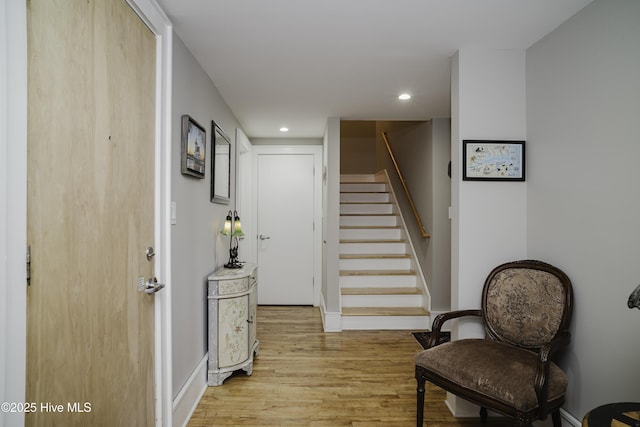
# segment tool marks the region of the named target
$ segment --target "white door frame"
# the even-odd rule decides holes
[[[154,0],[127,0],[128,3],[156,36],[156,90],[155,167],[154,230],[156,254],[154,267],[156,276],[167,286],[155,295],[155,348],[154,353],[155,365],[154,370],[156,394],[155,406],[156,416],[156,426],[171,427],[173,412],[172,396],[171,303],[171,222],[171,141],[172,45],[173,28],[171,22]]]
[[[237,158],[236,179],[236,208],[242,221],[243,227],[246,237],[241,238],[240,252],[239,257],[241,261],[251,262],[255,263],[258,260],[254,257],[255,253],[254,247],[256,242],[251,236],[255,233],[253,227],[253,220],[252,201],[253,193],[252,188],[253,184],[252,149],[252,144],[244,133],[241,128],[236,128],[236,154]]]
[[[24,402],[26,383],[26,280],[25,257],[26,248],[27,144],[27,48],[26,4],[23,0],[8,0],[0,6],[0,69],[0,310],[4,318],[0,322],[0,385],[0,402]],[[0,425],[24,425],[24,413],[7,413],[0,410]]]
[[[322,201],[322,146],[318,145],[257,145],[253,147],[253,171],[257,171],[258,160],[258,156],[263,154],[276,155],[280,154],[285,155],[298,154],[313,155],[314,171],[314,248],[313,263],[314,267],[313,290],[313,306],[319,306],[320,304],[322,281],[322,216],[323,212]],[[253,186],[254,190],[253,194],[252,209],[252,229],[257,233],[257,219],[258,197],[256,189],[258,188],[257,181],[257,174],[254,172]],[[257,243],[254,246],[254,259],[258,260],[257,253]],[[257,242],[257,234],[251,237]]]
[[[26,383],[26,279],[24,258],[26,250],[27,144],[27,48],[26,3],[22,0],[8,0],[0,9],[0,28],[6,28],[0,34],[0,160],[0,200],[6,202],[0,212],[0,238],[6,244],[0,248],[0,301],[0,307],[7,316],[0,329],[0,382],[6,386],[0,388],[1,401],[24,402]],[[155,338],[156,426],[172,426],[171,373],[171,322],[170,315],[171,287],[169,281],[171,277],[170,228],[171,172],[171,110],[172,24],[154,0],[126,0],[156,36],[156,86],[155,221],[156,275],[168,286],[155,296]],[[24,414],[0,414],[0,425],[24,425]]]

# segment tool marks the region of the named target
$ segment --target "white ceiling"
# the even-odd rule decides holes
[[[489,48],[496,49],[527,48],[592,1],[586,0],[157,0],[172,22],[176,33],[201,64],[249,137],[322,137],[328,117],[362,120],[421,120],[450,116],[450,57],[460,48]],[[402,92],[412,93],[412,100],[401,102],[396,97]],[[291,130],[284,135],[278,130],[285,125]]]

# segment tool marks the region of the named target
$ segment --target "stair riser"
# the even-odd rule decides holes
[[[340,206],[340,214],[360,214],[364,215],[385,214],[390,214],[394,213],[393,205],[386,203],[377,204],[359,203],[355,204],[343,203]]]
[[[423,307],[423,299],[421,294],[414,294],[412,295],[342,295],[342,307],[395,307]]]
[[[429,329],[430,325],[430,320],[429,316],[342,316],[342,330],[422,330]]]
[[[365,216],[359,215],[361,216],[341,216],[339,220],[340,226],[374,226],[372,227],[381,226],[398,226],[398,217],[394,215],[382,216],[377,216],[375,215],[371,216],[363,215]]]
[[[383,192],[387,191],[387,187],[385,183],[340,183],[340,192]]]
[[[385,182],[383,181],[378,181],[376,175],[372,174],[340,174],[340,182]]]
[[[390,198],[389,193],[340,193],[340,202],[354,202],[361,203],[365,202],[372,203],[385,203],[390,202]]]
[[[391,229],[384,229],[366,228],[364,229],[341,229],[339,235],[342,240],[352,239],[365,240],[394,240],[392,239],[400,240],[402,237],[402,231],[399,229],[389,228]]]
[[[405,254],[407,251],[407,243],[340,243],[339,248],[340,254],[379,254],[383,253],[388,254]]]
[[[361,270],[365,271],[386,270],[407,270],[411,269],[411,260],[406,258],[376,258],[374,259],[340,259],[339,264],[340,270]]]
[[[351,276],[339,276],[339,283],[340,287],[366,288],[369,287],[415,287],[417,283],[415,275],[391,275],[369,276],[360,276],[355,275]]]

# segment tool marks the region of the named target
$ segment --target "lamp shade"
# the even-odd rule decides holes
[[[231,236],[232,234],[232,220],[231,211],[229,211],[229,212],[224,223],[223,229],[221,230],[221,234],[227,236]]]
[[[240,237],[244,236],[244,233],[242,229],[241,222],[239,217],[236,212],[235,214],[233,226],[233,233],[232,235],[236,237]]]

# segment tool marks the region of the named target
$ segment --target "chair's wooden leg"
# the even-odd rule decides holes
[[[486,408],[484,407],[480,407],[480,415],[481,423],[484,424],[487,422],[488,414],[488,412]]]
[[[417,408],[416,427],[423,427],[424,409],[425,387],[426,380],[418,375],[416,376],[417,382]]]
[[[553,427],[561,427],[562,425],[561,417],[560,412],[561,411],[557,410],[553,412],[552,411],[552,415]]]

